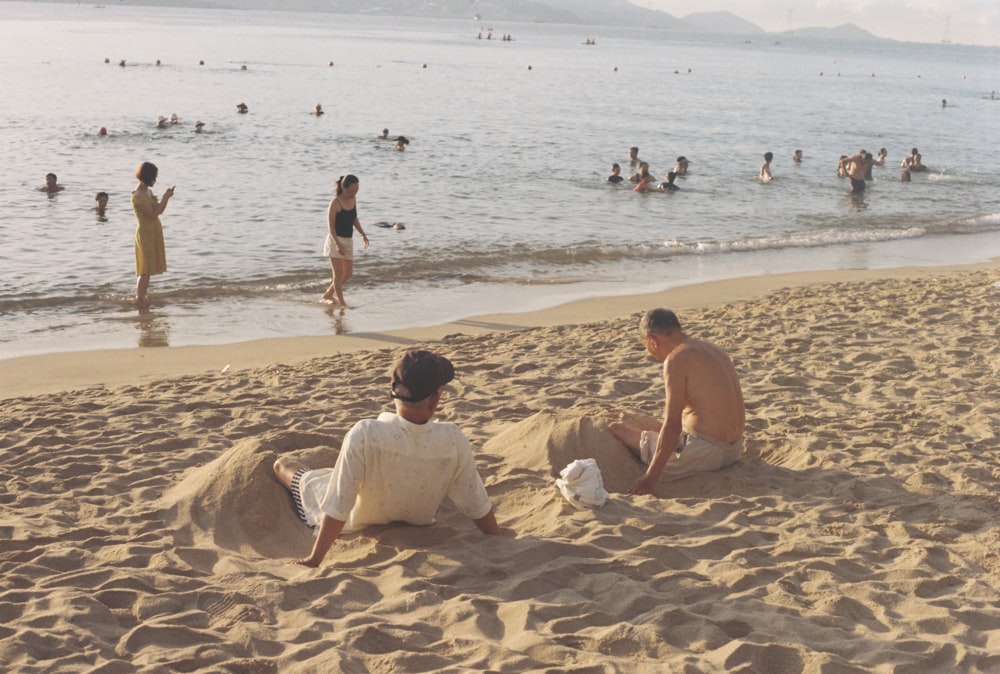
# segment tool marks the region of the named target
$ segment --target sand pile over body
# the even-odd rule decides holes
[[[448,505],[431,528],[386,526],[342,538],[319,571],[288,567],[282,559],[306,553],[313,541],[269,471],[275,454],[288,452],[329,463],[353,422],[387,408],[385,376],[399,350],[337,356],[303,365],[3,401],[0,447],[0,662],[13,672],[104,671],[332,672],[469,671],[995,672],[1000,670],[1000,549],[998,519],[1000,416],[997,272],[789,289],[753,302],[681,314],[689,331],[724,345],[742,374],[749,407],[748,460],[722,472],[659,486],[662,498],[613,495],[600,511],[576,511],[557,493],[552,477],[574,457],[595,456],[612,491],[626,487],[640,470],[606,432],[606,421],[618,409],[658,416],[663,402],[657,366],[640,350],[633,316],[598,324],[453,338],[434,346],[454,360],[460,373],[442,415],[467,429],[501,523],[516,530],[517,538],[487,538]]]

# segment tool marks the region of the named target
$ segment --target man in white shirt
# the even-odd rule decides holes
[[[370,525],[400,521],[422,526],[433,524],[437,509],[445,495],[487,535],[500,534],[493,509],[475,465],[469,441],[457,425],[431,421],[438,407],[443,387],[454,378],[454,367],[448,359],[424,350],[411,350],[403,355],[392,375],[391,395],[395,403],[396,413],[383,412],[378,418],[359,421],[347,434],[334,468],[314,470],[291,457],[281,457],[274,463],[274,470],[280,482],[291,492],[301,518],[308,524],[319,529],[311,554],[293,562],[307,566],[318,566],[342,531],[353,532]]]

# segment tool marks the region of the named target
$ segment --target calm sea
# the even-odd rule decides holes
[[[581,297],[642,292],[725,277],[810,269],[963,263],[1000,255],[1000,99],[1000,49],[886,42],[863,43],[709,35],[693,36],[630,29],[304,14],[0,2],[0,357],[90,348],[226,343],[261,337],[363,332],[444,322],[477,314],[541,308]],[[333,182],[345,172],[360,176],[359,215],[371,239],[345,292],[353,308],[340,313],[318,302],[330,274],[321,252]],[[176,196],[163,216],[169,271],[151,282],[152,311],[140,313],[130,305],[134,284],[132,175],[142,160],[161,168],[155,193],[176,184]],[[612,161],[627,166],[627,149],[634,144],[659,178],[684,154],[692,163],[676,194],[637,194],[605,182]],[[839,155],[883,147],[890,153],[863,198],[852,197],[835,170]],[[931,170],[903,185],[898,162],[915,145]],[[773,182],[760,185],[755,179],[764,151],[774,152]],[[384,126],[412,141],[404,153],[375,137]],[[66,190],[52,197],[37,191],[52,170]],[[111,194],[106,218],[90,211],[98,190]],[[184,123],[157,130],[155,120],[173,113]],[[377,227],[379,221],[405,223],[403,232]],[[790,160],[796,148],[805,154],[800,166]],[[309,114],[318,102],[327,114]]]

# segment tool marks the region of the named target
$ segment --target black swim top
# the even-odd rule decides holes
[[[343,238],[352,238],[355,220],[357,219],[357,207],[349,210],[343,208],[335,214],[334,230],[336,236]]]

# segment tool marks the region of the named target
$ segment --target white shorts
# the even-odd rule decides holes
[[[743,439],[741,438],[734,443],[725,443],[714,438],[688,431],[681,433],[680,444],[668,460],[660,479],[669,481],[697,473],[716,471],[731,465],[741,458],[743,451]],[[643,431],[640,437],[640,458],[643,463],[648,465],[655,450],[659,435],[654,431]]]
[[[311,527],[316,527],[321,523],[324,514],[320,507],[327,490],[333,470],[332,468],[324,468],[320,469],[301,469],[294,474],[291,483],[291,492],[299,517]]]
[[[335,237],[339,241],[344,252],[342,256],[338,251],[334,243],[332,234],[327,233],[323,249],[323,255],[329,258],[350,260],[354,260],[354,254],[353,237]]]

